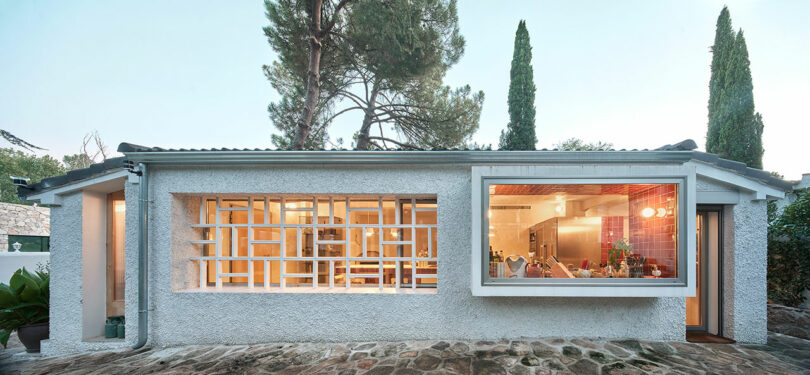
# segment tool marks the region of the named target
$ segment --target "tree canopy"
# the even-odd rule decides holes
[[[537,139],[535,127],[535,108],[534,104],[536,88],[533,79],[533,69],[531,64],[532,54],[529,36],[525,21],[521,20],[515,36],[513,56],[510,74],[510,82],[508,98],[508,103],[510,120],[506,128],[501,134],[499,148],[506,150],[534,150]]]
[[[555,148],[559,151],[608,151],[613,149],[613,144],[611,143],[599,141],[595,143],[588,143],[578,138],[573,137],[555,144]]]
[[[360,149],[389,148],[450,148],[463,146],[477,129],[484,93],[472,91],[468,86],[455,89],[442,85],[442,79],[447,69],[458,61],[463,53],[464,41],[459,32],[455,0],[355,0],[347,3],[330,33],[336,37],[324,38],[321,47],[320,93],[313,111],[312,132],[302,148],[323,148],[328,141],[327,128],[335,118],[352,111],[363,112],[363,119],[355,136],[355,148]],[[283,95],[281,100],[269,106],[270,117],[281,134],[272,138],[276,147],[285,147],[294,141],[294,132],[298,127],[294,110],[305,103],[305,73],[300,70],[308,36],[307,18],[304,12],[290,12],[279,8],[293,0],[266,3],[271,26],[265,28],[271,47],[280,54],[279,61],[264,70],[272,85]],[[384,135],[385,129],[397,135]],[[379,133],[372,136],[373,129],[378,129]]]
[[[712,50],[713,55],[711,69],[709,109],[709,122],[707,134],[706,148],[708,152],[717,154],[721,157],[742,162],[753,168],[762,168],[762,134],[764,126],[761,115],[755,111],[753,88],[748,51],[742,30],[733,33],[729,11],[725,6],[718,17],[715,41]]]
[[[17,196],[17,188],[7,176],[17,176],[30,178],[30,183],[35,183],[44,178],[66,173],[65,169],[59,161],[47,155],[40,157],[9,148],[0,148],[0,187],[0,201],[7,203],[24,204],[31,204],[28,202],[20,200]]]

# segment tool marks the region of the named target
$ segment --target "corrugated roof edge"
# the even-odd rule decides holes
[[[45,178],[36,183],[25,186],[18,186],[17,191],[18,196],[23,199],[28,196],[39,193],[44,190],[61,186],[66,185],[72,182],[88,179],[108,172],[112,170],[121,169],[125,168],[125,157],[108,158],[104,162],[92,164],[87,168],[72,170],[63,175],[56,176]]]
[[[64,175],[47,178],[39,182],[18,188],[18,195],[22,198],[35,194],[41,191],[92,177],[114,169],[125,168],[124,162],[127,157],[131,159],[148,159],[149,155],[177,156],[179,163],[193,154],[197,156],[216,153],[219,162],[244,162],[245,158],[224,158],[222,154],[229,154],[233,155],[258,153],[254,158],[266,158],[270,153],[285,157],[284,161],[301,163],[320,154],[330,157],[332,162],[395,162],[398,158],[407,163],[424,162],[460,162],[481,163],[489,161],[489,157],[496,158],[491,162],[521,162],[540,161],[573,163],[590,161],[613,162],[641,162],[646,160],[651,162],[696,160],[719,167],[756,180],[784,191],[791,191],[794,184],[772,176],[769,172],[748,167],[743,163],[720,158],[717,155],[694,150],[698,147],[693,140],[688,139],[681,142],[660,147],[654,150],[569,151],[544,150],[534,151],[480,151],[466,150],[402,151],[355,151],[351,150],[329,151],[293,151],[269,149],[166,149],[158,147],[147,147],[124,142],[119,145],[118,151],[128,156],[108,159],[102,163],[94,164],[87,168],[71,171]],[[441,156],[449,152],[457,157],[451,160]],[[201,163],[211,158],[203,158],[191,161]],[[605,159],[606,155],[615,156]],[[487,156],[475,158],[476,155]]]

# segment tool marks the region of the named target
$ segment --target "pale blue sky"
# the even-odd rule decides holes
[[[765,121],[765,169],[782,172],[790,179],[798,179],[802,172],[810,172],[809,122],[806,109],[810,84],[810,1],[484,1],[464,0],[459,2],[460,26],[468,44],[463,59],[449,73],[445,82],[455,86],[467,84],[486,93],[480,129],[473,139],[478,142],[497,144],[499,133],[509,119],[506,106],[514,32],[519,19],[526,19],[533,45],[539,148],[548,147],[567,137],[613,142],[618,148],[651,148],[692,137],[703,148],[706,133],[709,66],[716,18],[725,2],[729,5],[734,27],[744,29],[752,62],[755,102]],[[0,0],[0,126],[60,156],[77,151],[83,134],[96,129],[113,150],[121,141],[167,147],[269,147],[272,128],[265,107],[278,96],[263,77],[261,66],[275,59],[260,29],[266,24],[262,1],[47,1]],[[331,130],[332,137],[349,138],[359,126],[359,115],[340,118]]]

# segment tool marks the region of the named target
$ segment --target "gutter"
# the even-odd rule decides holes
[[[328,151],[262,151],[244,150],[186,151],[136,151],[122,150],[128,160],[153,164],[231,164],[235,163],[303,165],[324,164],[447,164],[474,165],[513,164],[570,164],[593,163],[656,163],[685,162],[691,160],[693,156],[692,151]]]
[[[137,350],[146,344],[148,337],[148,201],[148,178],[146,165],[140,162],[137,167],[132,171],[139,176],[139,188],[138,205],[139,209],[138,228],[138,339],[136,343],[132,348]]]

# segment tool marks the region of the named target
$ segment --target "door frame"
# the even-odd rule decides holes
[[[708,213],[717,213],[717,263],[716,267],[717,277],[717,299],[715,302],[717,305],[717,336],[723,336],[724,316],[723,302],[724,300],[724,235],[724,217],[723,212],[725,208],[721,205],[697,205],[696,210],[696,214],[708,219]],[[709,281],[710,272],[709,267],[702,266],[700,274],[701,284],[702,324],[699,326],[686,326],[686,331],[703,332],[708,332],[709,328],[710,310],[708,307],[709,297]],[[705,251],[701,255],[701,264],[708,264],[709,252]],[[704,236],[699,240],[703,241],[703,249],[709,249],[709,236]],[[709,222],[704,219],[704,223]]]

